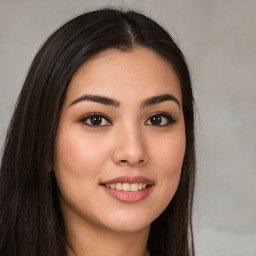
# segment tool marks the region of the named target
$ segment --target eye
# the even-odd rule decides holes
[[[158,113],[149,117],[145,123],[146,125],[157,126],[167,126],[171,124],[174,124],[176,121],[172,116],[166,113]]]
[[[112,124],[107,117],[102,114],[96,113],[92,113],[87,115],[81,119],[80,118],[80,122],[85,124],[85,125],[94,127],[101,126],[108,126],[112,125]]]

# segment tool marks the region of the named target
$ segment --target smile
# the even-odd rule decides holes
[[[114,183],[110,184],[108,184],[104,185],[108,188],[109,188],[121,191],[125,191],[129,192],[127,191],[135,192],[140,191],[146,188],[147,186],[147,184],[145,183],[131,183],[133,184],[127,183]]]
[[[107,181],[100,184],[102,187],[107,193],[107,194],[116,199],[122,202],[129,203],[135,203],[140,201],[148,197],[154,186],[154,185],[153,181],[141,176],[132,177],[128,176],[121,176]]]

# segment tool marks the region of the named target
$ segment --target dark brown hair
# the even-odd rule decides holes
[[[150,49],[170,63],[179,77],[182,93],[182,103],[185,122],[186,136],[186,149],[182,169],[180,182],[174,198],[162,214],[152,223],[148,240],[148,246],[151,256],[194,256],[192,225],[192,210],[195,170],[194,123],[194,103],[189,72],[183,54],[170,36],[164,29],[151,19],[135,11],[124,11],[112,9],[103,9],[83,14],[73,19],[65,24],[49,37],[35,57],[26,78],[15,109],[6,137],[1,164],[0,183],[0,256],[66,256],[68,243],[66,240],[64,224],[58,202],[57,187],[53,172],[49,172],[49,168],[53,165],[55,137],[58,126],[60,113],[70,79],[76,70],[91,57],[104,50],[112,48],[122,51],[130,51],[135,47],[145,47]]]

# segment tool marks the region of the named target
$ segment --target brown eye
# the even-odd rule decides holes
[[[101,125],[102,121],[102,117],[98,116],[93,116],[95,117],[91,117],[90,120],[91,125]]]
[[[103,126],[107,126],[112,125],[108,118],[100,114],[92,114],[88,115],[80,120],[80,122],[81,122],[87,125],[88,126],[93,126],[95,127],[100,126],[98,127]]]
[[[146,125],[157,126],[166,126],[172,124],[176,122],[177,121],[173,119],[169,114],[164,113],[161,113],[153,115],[145,122]]]
[[[149,119],[152,125],[160,125],[162,122],[162,117],[158,115],[154,116]]]

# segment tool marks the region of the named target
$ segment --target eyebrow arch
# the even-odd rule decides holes
[[[84,95],[74,100],[69,106],[69,107],[83,101],[90,101],[100,103],[106,105],[117,107],[121,106],[120,105],[120,102],[110,98],[102,96],[96,95]],[[174,101],[180,108],[181,106],[181,105],[178,99],[174,96],[170,94],[164,94],[162,95],[154,96],[147,99],[142,103],[140,107],[143,108],[157,104],[158,104],[165,101]]]
[[[106,105],[117,107],[121,106],[120,105],[120,102],[117,101],[103,96],[95,95],[83,95],[72,102],[69,106],[71,106],[77,103],[84,101],[90,101],[100,103]]]
[[[154,96],[150,98],[147,99],[142,103],[141,108],[147,107],[155,104],[158,104],[165,101],[174,101],[180,108],[181,106],[181,104],[178,99],[174,96],[170,94],[161,94],[163,95]]]

